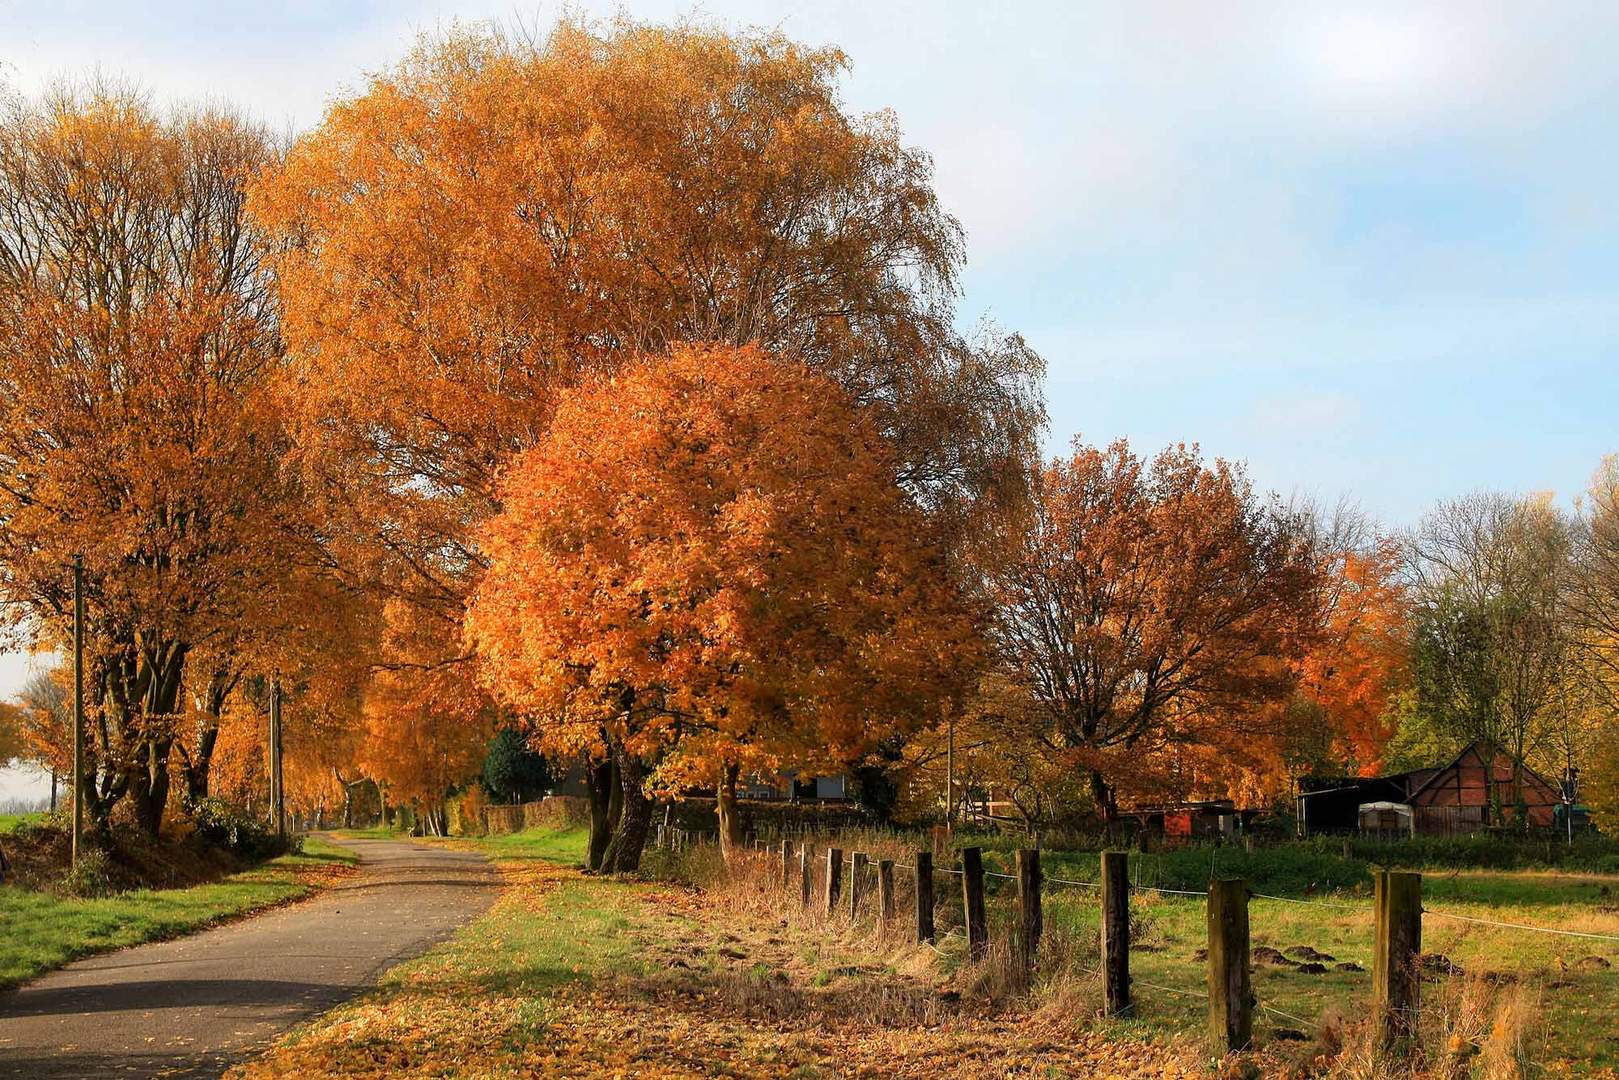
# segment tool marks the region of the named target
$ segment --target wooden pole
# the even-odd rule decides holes
[[[1104,1013],[1109,1016],[1125,1016],[1131,1012],[1131,997],[1129,967],[1129,899],[1128,854],[1122,850],[1101,853],[1101,967],[1104,983]]]
[[[828,914],[835,912],[841,893],[843,870],[843,852],[841,848],[828,848],[825,887],[825,909]]]
[[[780,843],[780,864],[781,884],[783,889],[787,889],[791,883],[794,848],[793,841],[784,839]]]
[[[947,750],[946,829],[953,828],[954,816],[954,716],[952,715],[948,723]]]
[[[284,839],[286,835],[286,825],[283,786],[282,757],[282,713],[281,690],[278,678],[272,680],[270,689],[269,724],[270,794],[272,824],[278,838]]]
[[[984,880],[981,848],[970,847],[961,849],[964,906],[970,957],[976,960],[982,958],[987,948],[987,930],[984,891]]]
[[[814,857],[812,844],[806,841],[799,847],[801,906],[809,909],[812,900],[813,886],[813,865]]]
[[[878,861],[878,891],[880,924],[885,927],[891,924],[894,917],[896,908],[894,888],[894,860],[882,859]]]
[[[84,725],[84,577],[82,556],[75,556],[73,568],[73,673],[74,677],[72,750],[73,814],[70,856],[70,863],[74,868],[78,865],[82,844],[84,821],[83,795],[85,786],[83,733]]]
[[[1039,849],[1019,849],[1016,854],[1016,865],[1020,905],[1020,943],[1021,959],[1025,969],[1032,969],[1037,959],[1039,944],[1043,931],[1043,917],[1041,892],[1042,880]]]
[[[857,919],[860,914],[860,910],[866,891],[866,882],[869,859],[866,853],[856,851],[852,856],[850,880],[850,917]]]
[[[931,943],[935,942],[933,856],[931,851],[918,851],[915,856],[915,872],[916,930],[918,943]]]
[[[1376,1012],[1386,1044],[1398,1045],[1407,1042],[1416,1034],[1420,989],[1420,974],[1417,963],[1421,948],[1421,877],[1420,873],[1377,871],[1374,875],[1374,905],[1376,921],[1373,978]]]
[[[1253,998],[1250,976],[1249,894],[1245,881],[1238,878],[1211,882],[1208,900],[1208,975],[1210,1032],[1220,1053],[1246,1050],[1251,1043]]]

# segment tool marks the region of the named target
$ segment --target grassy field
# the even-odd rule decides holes
[[[0,835],[12,832],[23,825],[36,823],[43,820],[47,815],[41,812],[32,813],[10,813],[0,814]]]
[[[83,956],[148,941],[175,936],[218,921],[298,898],[317,888],[322,881],[354,864],[354,854],[316,839],[308,839],[301,854],[283,856],[220,881],[181,889],[131,891],[97,899],[80,899],[6,886],[0,888],[0,987],[13,985]]]

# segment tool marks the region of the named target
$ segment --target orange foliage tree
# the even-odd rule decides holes
[[[1334,758],[1361,775],[1375,775],[1382,764],[1383,749],[1395,731],[1390,702],[1409,682],[1407,598],[1399,578],[1402,557],[1398,544],[1382,538],[1359,550],[1323,551],[1321,627],[1302,659],[1300,694],[1318,712],[1317,721],[1324,721]]]
[[[1028,502],[1003,520],[982,563],[998,612],[992,635],[1007,670],[1044,716],[1045,743],[1067,766],[1087,773],[1096,807],[1109,820],[1124,795],[1182,794],[1203,788],[1240,789],[1253,773],[1271,768],[1269,705],[1287,698],[1317,619],[1318,568],[1299,520],[1256,499],[1240,469],[1221,461],[1205,466],[1195,448],[1173,447],[1144,462],[1122,441],[1103,449],[1077,444],[1071,458],[1054,460],[1034,477]]]
[[[467,635],[498,698],[537,724],[604,733],[623,776],[624,809],[607,866],[630,870],[637,864],[649,814],[641,779],[651,765],[670,782],[701,780],[719,789],[723,839],[735,843],[735,785],[742,770],[848,765],[877,750],[879,740],[933,723],[973,670],[973,629],[939,551],[925,542],[924,517],[896,483],[890,446],[868,413],[827,377],[756,347],[678,347],[666,358],[654,358],[563,396],[545,440],[515,462],[502,483],[503,510],[482,532],[481,545],[491,564],[470,608]]]
[[[328,556],[348,580],[395,601],[387,610],[413,623],[402,635],[421,646],[423,626],[436,625],[437,653],[377,657],[383,667],[465,663],[459,620],[486,561],[475,540],[477,526],[501,508],[495,480],[504,461],[543,438],[560,389],[680,340],[754,343],[798,357],[857,401],[893,449],[886,461],[941,531],[967,522],[966,505],[1008,481],[1041,421],[1038,358],[1016,337],[987,331],[969,342],[955,331],[952,303],[962,256],[961,231],[935,200],[927,155],[904,145],[891,115],[849,116],[835,89],[846,60],[835,50],[804,49],[779,36],[619,22],[603,29],[568,20],[537,42],[470,30],[424,42],[401,63],[331,109],[252,190],[252,213],[282,240],[275,263],[293,374],[286,399],[302,469],[321,498]]]
[[[68,637],[73,557],[83,555],[86,577],[90,761],[82,796],[93,825],[104,827],[114,805],[128,797],[139,825],[155,834],[166,805],[190,656],[204,652],[223,657],[253,617],[261,587],[287,565],[281,510],[294,503],[277,464],[284,442],[266,388],[281,355],[257,236],[242,217],[244,179],[274,159],[275,147],[261,130],[227,113],[199,110],[162,119],[132,92],[101,86],[10,103],[0,124],[0,611],[13,630],[55,647]]]

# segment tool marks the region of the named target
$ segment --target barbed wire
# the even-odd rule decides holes
[[[1068,879],[1052,876],[1045,876],[1043,880],[1049,883],[1069,886],[1089,888],[1101,888],[1101,883]]]
[[[1507,922],[1435,910],[1424,907],[1421,914],[1488,926],[1521,930],[1556,935],[1619,943],[1619,935],[1601,934]]]
[[[1255,1004],[1262,1012],[1298,1023],[1308,1028],[1316,1026],[1317,1022],[1291,1014],[1256,1000]]]
[[[1301,905],[1326,907],[1365,913],[1370,911],[1366,906],[1333,901],[1304,899],[1252,892],[1251,897]]]
[[[1130,887],[1135,891],[1147,891],[1168,894],[1192,896],[1209,896],[1208,890],[1190,890],[1135,884]]]

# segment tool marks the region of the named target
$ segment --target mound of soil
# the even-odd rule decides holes
[[[1285,954],[1293,958],[1303,961],[1322,963],[1330,963],[1335,961],[1335,957],[1308,946],[1299,945],[1290,947],[1284,950]]]
[[[151,839],[135,831],[115,828],[105,846],[107,885],[114,891],[179,888],[214,881],[244,868],[247,864],[232,854],[194,837]],[[0,839],[13,870],[12,883],[35,890],[58,891],[70,865],[70,823],[57,817],[38,823],[23,826]]]

